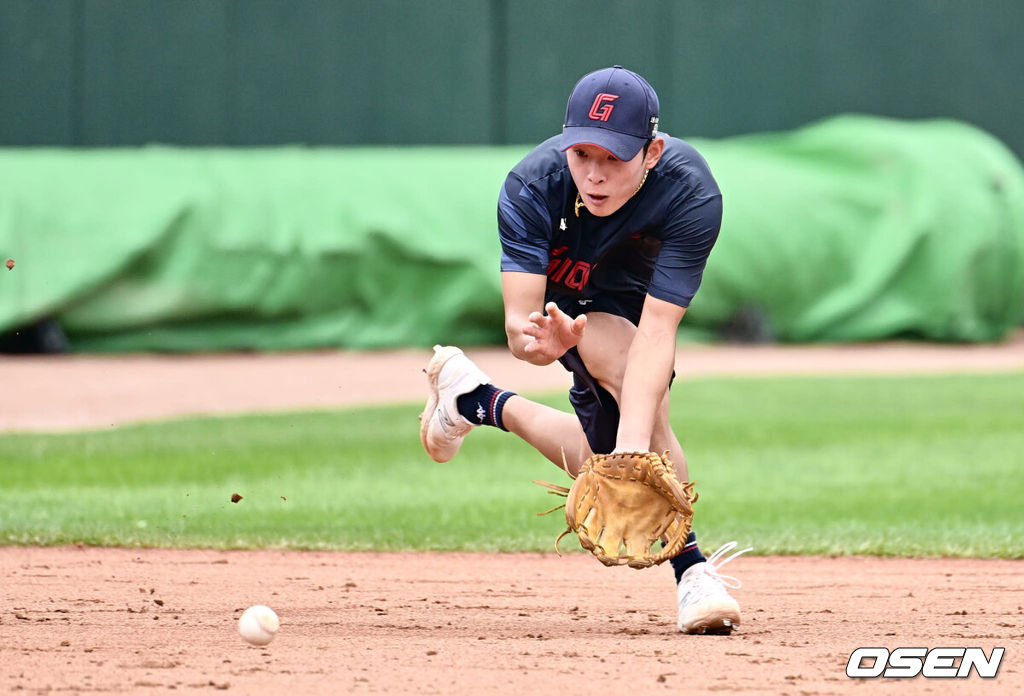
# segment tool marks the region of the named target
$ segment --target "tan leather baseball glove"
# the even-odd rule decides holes
[[[678,554],[684,546],[692,524],[692,505],[697,499],[692,483],[678,481],[667,453],[660,455],[652,452],[634,452],[594,455],[586,460],[570,489],[541,481],[534,482],[548,488],[551,493],[566,496],[565,513],[568,528],[556,539],[555,546],[567,533],[576,532],[583,547],[589,550],[606,566],[625,565],[639,569],[658,564]],[[660,550],[652,553],[652,548],[662,538],[665,543]],[[564,506],[559,506],[541,514],[546,514]]]

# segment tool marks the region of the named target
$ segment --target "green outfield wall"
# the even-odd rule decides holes
[[[0,260],[12,259],[13,269],[0,268],[0,333],[49,317],[58,320],[76,351],[138,351],[275,350],[324,347],[363,348],[504,342],[496,217],[497,193],[506,173],[528,150],[524,147],[189,148],[152,146],[110,149],[0,148]],[[900,336],[952,341],[997,340],[1024,320],[1024,173],[1018,159],[994,137],[957,121],[903,121],[843,115],[793,131],[693,142],[706,156],[722,188],[725,211],[721,236],[711,255],[703,285],[684,322],[690,330],[716,336],[740,314],[757,316],[765,337],[786,341],[858,341]]]
[[[0,5],[0,145],[112,146],[160,143],[183,145],[524,144],[539,141],[559,126],[573,81],[589,70],[617,63],[645,73],[662,97],[662,127],[681,135],[712,138],[795,128],[833,114],[855,112],[903,118],[954,118],[984,128],[1024,157],[1024,126],[1020,117],[1024,96],[1024,52],[1020,48],[1024,3],[1014,0],[768,0],[437,0],[289,0],[4,0]]]

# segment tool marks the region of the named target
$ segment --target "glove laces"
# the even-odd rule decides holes
[[[738,542],[732,541],[722,546],[709,556],[706,559],[705,573],[721,582],[723,585],[732,589],[740,589],[743,583],[735,577],[721,574],[718,570],[730,561],[747,552],[753,550],[753,547],[748,547],[725,557],[731,551],[738,546]]]

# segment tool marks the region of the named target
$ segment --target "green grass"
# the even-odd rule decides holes
[[[487,428],[474,432],[454,461],[439,465],[429,460],[418,444],[417,404],[390,407],[283,415],[188,420],[70,434],[13,434],[0,436],[0,544],[64,544],[236,548],[549,550],[564,525],[560,511],[540,518],[533,514],[559,502],[530,481],[537,478],[564,483],[568,478],[514,436]],[[925,555],[1024,558],[1024,374],[982,376],[680,380],[675,384],[673,417],[701,496],[696,506],[696,528],[705,548],[733,539],[755,546],[755,553]],[[548,395],[544,402],[568,409],[563,395]],[[561,545],[566,551],[578,546],[568,538]],[[233,492],[244,496],[240,503],[229,502]]]

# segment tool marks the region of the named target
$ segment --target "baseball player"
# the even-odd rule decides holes
[[[689,481],[684,452],[669,422],[669,403],[678,325],[699,286],[706,261],[720,231],[722,196],[705,160],[690,144],[658,131],[659,100],[645,78],[619,65],[584,75],[569,96],[562,132],[538,145],[508,174],[498,198],[498,228],[502,247],[501,276],[508,347],[517,358],[541,366],[557,360],[574,376],[569,395],[574,415],[539,404],[497,386],[456,346],[437,346],[428,367],[429,395],[421,420],[421,439],[428,454],[439,463],[451,460],[472,428],[489,425],[517,434],[574,478],[585,460],[594,453],[668,451],[680,480]],[[740,609],[726,587],[739,588],[739,580],[719,573],[720,567],[748,549],[725,556],[737,546],[733,541],[705,558],[692,531],[682,552],[670,559],[677,585],[679,631],[691,633],[728,633],[740,623]]]

